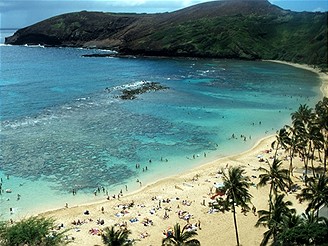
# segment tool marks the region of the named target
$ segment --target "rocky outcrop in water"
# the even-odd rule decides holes
[[[108,93],[115,92],[119,89],[120,94],[119,96],[115,96],[125,100],[131,100],[136,99],[138,95],[152,91],[156,91],[168,89],[169,87],[164,86],[157,82],[142,81],[136,83],[127,85],[123,87],[119,86],[112,89],[108,87],[104,91]]]

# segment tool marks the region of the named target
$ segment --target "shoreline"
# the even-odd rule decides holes
[[[211,191],[214,184],[221,181],[217,171],[227,165],[242,165],[246,170],[248,176],[257,177],[259,173],[255,170],[262,164],[258,160],[259,154],[269,160],[271,144],[275,137],[274,135],[262,137],[252,148],[240,153],[212,160],[186,171],[182,174],[175,175],[156,180],[134,191],[125,194],[119,199],[102,200],[78,205],[73,207],[42,211],[36,215],[55,218],[60,223],[64,224],[66,228],[73,228],[68,234],[74,237],[76,245],[87,245],[102,244],[101,237],[88,233],[91,228],[101,228],[127,222],[128,228],[132,230],[132,237],[140,240],[136,245],[159,245],[163,230],[173,225],[177,222],[184,226],[186,222],[177,216],[178,210],[184,209],[192,214],[191,223],[202,222],[202,228],[197,231],[197,237],[203,245],[214,245],[218,243],[218,234],[220,234],[219,243],[225,245],[235,245],[233,222],[231,212],[208,214],[209,207],[203,205],[204,200],[206,204],[210,201]],[[265,228],[257,228],[253,226],[258,218],[251,213],[245,216],[238,212],[238,226],[242,245],[259,245]],[[268,60],[264,62],[274,62],[289,65],[317,73],[322,83],[320,89],[323,95],[328,97],[328,75],[306,65],[297,64],[286,62]],[[251,192],[253,196],[253,202],[257,209],[265,209],[267,192],[266,188],[257,189],[251,186]],[[125,214],[118,216],[122,204],[127,204],[134,200],[136,205]],[[154,226],[145,226],[140,223],[145,217],[149,218],[154,222]],[[295,207],[302,210],[305,205],[297,203],[296,198],[290,197]],[[87,221],[79,226],[73,226],[70,222],[80,220]],[[104,219],[105,225],[99,225],[95,222],[99,219]],[[163,220],[164,210],[168,212],[170,218]],[[188,206],[180,202],[184,200],[190,201],[191,205]],[[130,218],[138,218],[138,223],[129,222]],[[170,202],[161,204],[162,199],[170,198]],[[90,217],[83,214],[84,210],[90,211]],[[258,182],[257,178],[251,178],[254,183]],[[100,210],[104,206],[104,213]],[[155,210],[153,214],[148,211]]]
[[[100,237],[89,233],[90,228],[103,228],[117,224],[128,223],[128,227],[132,232],[132,238],[142,240],[135,245],[158,245],[161,239],[162,231],[178,222],[182,227],[187,221],[178,218],[177,214],[180,211],[187,211],[192,215],[190,222],[194,224],[201,221],[202,227],[198,232],[197,238],[201,241],[202,245],[215,245],[217,239],[213,230],[218,231],[217,225],[212,224],[221,217],[225,217],[224,226],[220,226],[222,231],[222,235],[225,234],[223,245],[234,245],[235,243],[231,213],[209,213],[208,202],[213,201],[209,198],[215,193],[209,192],[215,184],[222,180],[217,171],[229,165],[241,165],[246,169],[249,176],[257,174],[256,170],[262,162],[258,162],[256,156],[266,153],[269,159],[270,152],[267,153],[275,136],[268,136],[259,140],[251,149],[235,155],[220,158],[189,170],[180,176],[176,175],[161,179],[147,185],[134,192],[126,194],[119,199],[113,199],[100,201],[67,208],[64,207],[56,210],[52,210],[37,214],[41,216],[54,218],[60,223],[64,224],[66,228],[73,228],[74,232],[68,233],[75,238],[75,242],[79,245],[88,245],[97,244],[102,245]],[[243,245],[259,245],[265,228],[257,228],[261,233],[256,237],[241,227],[239,230],[243,238],[249,238],[243,242]],[[139,224],[128,222],[135,217],[141,222],[144,218],[149,218],[154,222],[154,226],[148,227]],[[246,216],[242,217],[239,210],[239,219],[242,224],[248,224],[248,217],[250,217],[254,226],[257,219],[251,212]],[[116,216],[124,205],[131,203],[132,201],[136,204],[136,208],[126,209],[126,214],[121,216]],[[267,199],[257,199],[258,195],[254,195],[253,203],[257,208],[261,208]],[[81,226],[76,227],[71,224],[71,221],[84,221]],[[103,219],[106,223],[102,226],[97,225],[96,221]],[[90,212],[90,216],[85,216],[83,212],[87,210]],[[192,204],[187,206],[180,201],[187,201]],[[170,218],[163,219],[166,210]],[[258,191],[253,185],[252,192],[258,193]],[[162,206],[160,209],[158,203],[163,198]],[[144,238],[139,237],[146,232],[148,236]],[[169,203],[165,204],[164,199],[170,199]],[[148,212],[154,210],[154,214]],[[88,220],[91,216],[92,222]],[[225,233],[228,227],[229,232]],[[252,163],[254,158],[256,162]],[[101,211],[103,207],[105,212]]]
[[[249,149],[240,153],[223,157],[207,162],[196,167],[192,168],[188,171],[186,171],[181,174],[172,175],[167,177],[161,178],[154,181],[146,184],[146,185],[131,192],[125,193],[124,198],[129,197],[153,188],[163,183],[169,182],[174,180],[178,180],[185,176],[189,176],[189,174],[194,172],[201,171],[213,168],[213,165],[215,165],[219,162],[221,162],[238,159],[244,156],[252,153],[261,149],[265,146],[269,147],[268,142],[271,143],[274,139],[275,135],[269,135],[258,140],[256,144]],[[92,202],[88,202],[71,207],[71,208],[75,208],[87,206],[98,205],[105,203],[104,199]],[[66,210],[66,208],[62,208],[54,209],[47,210],[37,214],[37,215],[41,215],[51,213],[58,211]]]
[[[287,65],[306,70],[316,73],[319,77],[322,83],[320,87],[321,92],[323,97],[328,97],[328,74],[321,72],[317,69],[305,64],[299,64],[290,62],[275,60],[262,60],[265,62],[273,62]],[[210,167],[210,166],[219,161],[228,158],[235,158],[240,157],[259,148],[265,141],[274,137],[274,135],[269,135],[263,137],[256,142],[251,148],[244,151],[243,152],[212,160],[213,161],[206,162],[196,167],[192,168],[186,172],[193,172],[193,170],[201,169]],[[173,178],[178,176],[180,174],[173,175],[156,180],[142,187],[135,190],[127,195],[132,195],[141,192],[149,186],[153,186],[157,183],[164,180]],[[96,202],[84,203],[77,206],[89,205],[93,204],[102,203],[102,201],[94,201]],[[54,211],[61,210],[61,208],[42,212],[41,214],[46,213],[50,211]]]

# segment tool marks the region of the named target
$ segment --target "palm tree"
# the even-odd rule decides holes
[[[304,105],[300,105],[297,111],[293,113],[292,114],[292,118],[293,124],[298,121],[298,122],[302,123],[305,127],[309,124],[314,115],[311,108],[309,108],[305,103]]]
[[[128,237],[131,233],[131,231],[126,229],[122,229],[116,230],[115,229],[113,225],[111,228],[107,227],[104,230],[102,235],[102,240],[105,245],[110,246],[131,246],[133,245],[131,240],[128,239]]]
[[[308,163],[309,159],[312,157],[313,143],[311,140],[312,130],[314,122],[315,122],[316,116],[312,109],[313,108],[309,108],[306,104],[304,105],[300,105],[299,109],[296,112],[292,113],[292,117],[293,127],[296,133],[299,137],[299,140],[297,144],[297,150],[302,158],[304,163],[305,169],[305,183],[307,183],[307,179]]]
[[[270,186],[269,201],[270,206],[268,207],[272,207],[272,192],[273,194],[273,191],[276,196],[280,189],[280,191],[284,191],[285,193],[285,188],[288,187],[289,182],[290,184],[290,179],[288,170],[286,169],[281,168],[282,163],[279,159],[274,159],[272,165],[268,162],[269,169],[266,169],[262,167],[259,168],[259,171],[265,172],[259,175],[260,180],[258,184],[257,185],[258,187],[262,187],[266,185],[266,184],[270,182]]]
[[[320,207],[324,205],[328,206],[328,178],[325,174],[321,174],[316,177],[312,177],[309,179],[308,186],[302,189],[301,193],[296,197],[301,201],[306,200],[304,201],[309,201],[308,207],[307,207],[306,211],[309,212],[310,210],[314,210],[318,212]]]
[[[276,237],[276,242],[272,245],[326,245],[328,237],[328,228],[327,219],[321,217],[317,217],[313,211],[309,213],[307,212],[301,216],[297,215],[297,221],[288,227],[285,227],[281,233]]]
[[[236,215],[236,206],[240,206],[244,209],[249,210],[248,202],[250,203],[252,196],[249,192],[250,181],[249,177],[243,175],[246,171],[240,167],[230,167],[227,175],[222,168],[223,178],[223,184],[225,192],[226,197],[226,201],[228,201],[228,205],[232,208],[232,210],[234,221],[235,230],[237,245],[239,245],[239,240],[237,224]]]
[[[285,127],[286,129],[289,133],[289,137],[288,142],[284,145],[286,145],[286,150],[288,151],[289,159],[289,171],[290,175],[292,174],[293,166],[293,159],[297,149],[297,147],[301,141],[300,141],[301,139],[298,133],[293,127],[286,125]]]
[[[315,175],[315,171],[313,163],[314,160],[315,150],[318,150],[319,155],[320,154],[320,150],[324,145],[324,138],[321,131],[320,130],[320,126],[318,122],[314,121],[313,121],[309,128],[309,153],[311,161],[313,176]]]
[[[271,210],[267,211],[268,210],[259,210],[258,212],[259,218],[255,226],[257,227],[262,226],[267,227],[268,229],[264,234],[263,240],[262,241],[260,245],[262,246],[267,244],[272,237],[273,240],[273,244],[276,240],[276,239],[280,232],[284,230],[285,226],[284,222],[286,221],[287,217],[291,217],[296,212],[295,209],[289,209],[289,207],[293,204],[289,201],[283,202],[285,194],[279,194],[281,195],[277,195],[272,205]]]
[[[275,149],[274,159],[275,157],[276,159],[277,153],[280,147],[286,148],[288,144],[290,139],[289,138],[289,134],[286,128],[283,128],[278,131],[277,130],[276,139],[271,145],[272,149]]]
[[[187,225],[183,227],[182,232],[180,226],[178,223],[174,225],[174,232],[162,240],[162,245],[165,246],[169,246],[173,245],[180,246],[196,246],[200,245],[200,243],[197,239],[193,239],[191,238],[197,235],[199,235],[194,231],[187,231],[186,228]]]
[[[65,240],[65,233],[69,230],[62,230],[59,232],[52,229],[56,227],[54,220],[50,218],[36,217],[32,217],[20,221],[12,225],[4,222],[1,223],[0,228],[0,245],[4,246],[21,245],[27,245],[50,246],[64,245],[69,243],[69,241]]]
[[[321,134],[323,139],[322,144],[323,144],[324,156],[323,165],[324,163],[324,172],[328,171],[327,170],[326,166],[327,164],[328,150],[328,98],[324,96],[323,100],[318,102],[315,107],[316,119],[316,120],[320,127]]]

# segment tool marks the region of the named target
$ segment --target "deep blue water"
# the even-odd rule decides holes
[[[264,135],[273,133],[289,121],[290,113],[296,110],[302,102],[312,106],[322,97],[319,90],[320,82],[317,75],[311,72],[284,65],[267,62],[251,62],[231,60],[157,58],[85,58],[80,55],[103,51],[67,48],[52,48],[17,46],[1,46],[0,113],[1,128],[0,135],[0,175],[3,179],[3,189],[11,188],[13,193],[1,193],[1,211],[5,217],[10,206],[21,212],[31,209],[37,200],[40,207],[57,206],[68,200],[72,189],[78,189],[78,193],[86,196],[99,186],[103,186],[110,190],[120,189],[124,183],[133,188],[136,179],[149,181],[184,171],[208,160],[243,151],[251,146]],[[116,97],[122,87],[136,85],[142,81],[158,82],[170,89],[141,94],[134,100],[122,100]],[[243,138],[236,140],[230,140],[232,134],[248,136],[245,142]],[[15,198],[18,193],[22,196],[18,202]],[[140,169],[135,168],[136,163],[142,164]],[[147,166],[147,173],[141,170]],[[207,153],[207,158],[203,158],[203,153]],[[30,195],[34,198],[31,205]],[[110,89],[111,93],[106,92],[106,88]]]

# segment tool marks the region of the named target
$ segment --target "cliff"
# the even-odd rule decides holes
[[[60,15],[40,22],[19,30],[12,37],[7,37],[5,43],[14,45],[33,44],[40,44],[50,46],[60,46],[102,48],[115,50],[124,55],[173,56],[204,57],[248,59],[276,59],[294,62],[311,64],[322,67],[327,69],[327,13],[297,12],[288,11],[271,4],[266,0],[252,0],[248,1],[236,0],[225,0],[205,3],[192,6],[175,12],[156,14],[140,14],[89,12],[85,11]]]

